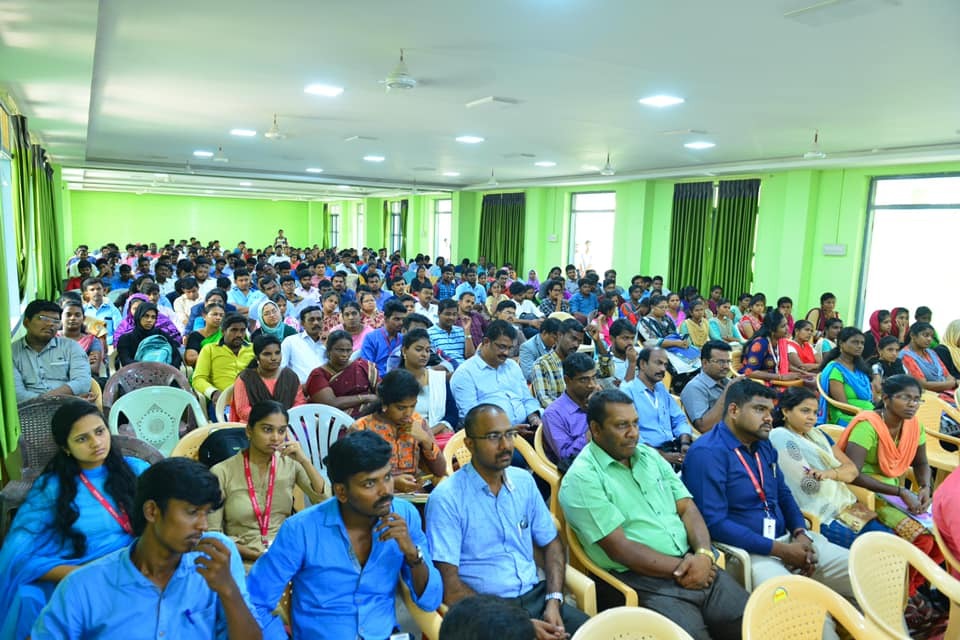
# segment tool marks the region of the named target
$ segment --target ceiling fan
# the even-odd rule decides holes
[[[813,143],[809,151],[803,154],[803,159],[808,160],[812,160],[823,159],[827,157],[826,153],[822,151],[819,141],[819,130],[815,130],[813,141]]]
[[[404,59],[404,51],[400,48],[400,58],[398,63],[385,79],[379,82],[385,86],[387,92],[393,90],[409,90],[417,87],[417,80],[410,75]]]
[[[272,125],[269,130],[264,133],[264,137],[270,140],[281,140],[287,138],[286,134],[281,131],[278,124],[278,115],[274,113]]]

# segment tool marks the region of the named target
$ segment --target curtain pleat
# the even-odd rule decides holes
[[[389,202],[384,199],[382,206],[382,246],[388,249],[388,253],[392,254],[392,248],[390,243],[391,237],[391,220]]]
[[[700,287],[704,276],[704,252],[706,236],[712,210],[713,190],[712,181],[698,183],[679,183],[674,186],[674,191],[670,245],[669,288],[677,292],[683,287],[691,285]]]
[[[400,201],[400,245],[399,250],[402,256],[406,256],[407,236],[408,236],[409,202],[408,198]]]
[[[12,190],[15,227],[13,231],[15,236],[17,275],[20,299],[24,298],[27,279],[28,225],[33,207],[31,195],[31,168],[29,134],[27,128],[27,119],[23,116],[12,116],[10,120],[12,132]]]
[[[34,238],[34,250],[37,257],[37,299],[56,300],[60,293],[62,281],[59,229],[56,218],[53,190],[53,169],[45,160],[45,151],[38,145],[31,145],[33,206]]]
[[[0,366],[0,458],[5,459],[17,446],[20,430],[18,417],[13,368],[12,366]],[[9,294],[6,277],[0,277],[0,318],[9,319],[15,317],[9,303]],[[9,332],[5,326],[0,332],[0,362],[12,363],[12,340]],[[0,265],[6,264],[6,255],[7,238],[16,233],[16,229],[4,228],[0,224]]]
[[[516,267],[518,274],[525,271],[521,268],[523,256],[525,225],[525,193],[520,193],[486,194],[482,200],[478,250],[478,254],[486,257],[488,261],[500,266],[508,262]]]
[[[714,258],[713,281],[722,285],[731,297],[750,290],[753,278],[752,267],[760,182],[759,178],[746,180],[721,181],[719,187],[719,197],[713,235]]]

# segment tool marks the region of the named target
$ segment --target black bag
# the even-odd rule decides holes
[[[201,445],[199,449],[199,461],[209,468],[235,455],[250,445],[244,428],[236,427],[219,429],[211,433]]]

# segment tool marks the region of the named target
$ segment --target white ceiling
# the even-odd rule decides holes
[[[829,163],[960,159],[960,0],[675,0],[516,0],[452,1],[334,0],[255,2],[246,1],[0,0],[0,79],[56,162],[72,167],[123,168],[152,172],[209,174],[386,188],[416,183],[423,188],[454,189],[485,184],[493,169],[501,185],[592,181],[609,151],[618,176],[694,175],[738,167],[767,168],[800,165],[817,128]],[[401,46],[417,89],[387,93],[379,82],[395,66]],[[686,104],[658,110],[637,104],[637,99],[657,92],[683,96]],[[312,81],[344,86],[343,95],[329,99],[303,93]],[[467,108],[464,104],[488,96],[514,98],[516,106]],[[222,144],[228,164],[192,158],[193,149],[216,150]],[[278,142],[263,138],[275,112],[289,137]],[[681,145],[697,138],[717,143],[714,149],[694,153]],[[481,145],[465,145],[453,141],[461,133],[486,137]],[[256,139],[228,135],[234,127],[257,129]],[[365,153],[387,156],[381,165],[362,161]],[[534,167],[536,160],[554,160],[555,168]],[[306,167],[323,167],[323,175],[304,174]],[[663,132],[704,129],[704,135]],[[353,135],[377,138],[345,142]]]

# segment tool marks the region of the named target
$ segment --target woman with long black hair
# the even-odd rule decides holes
[[[234,384],[233,397],[231,405],[231,420],[244,422],[248,419],[252,406],[267,400],[276,400],[287,410],[306,403],[306,399],[301,388],[299,378],[290,368],[281,367],[281,341],[274,335],[259,335],[253,339],[254,357],[243,371],[239,374]]]
[[[35,481],[23,505],[19,508],[0,551],[0,609],[3,613],[0,638],[20,640],[27,637],[33,624],[58,583],[76,568],[129,544],[133,538],[129,517],[134,499],[136,479],[149,465],[146,461],[122,456],[119,450],[111,446],[111,435],[102,415],[94,405],[79,399],[63,403],[51,420],[53,439],[58,449],[40,477]]]

